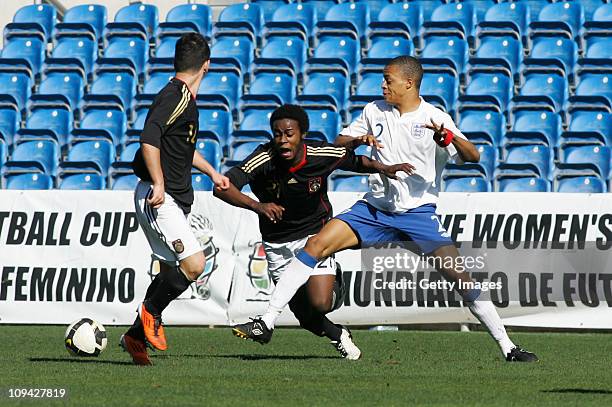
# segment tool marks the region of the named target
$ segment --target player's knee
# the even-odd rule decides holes
[[[305,251],[312,256],[318,259],[321,259],[329,256],[329,250],[327,246],[323,240],[317,235],[316,235],[309,238],[304,248]]]
[[[315,299],[311,299],[311,305],[314,309],[315,310],[320,313],[325,314],[331,311],[332,306],[332,302],[331,298],[317,298]]]
[[[202,273],[204,269],[206,260],[204,255],[200,252],[189,257],[183,260],[180,265],[181,269],[185,274],[188,279],[195,281]]]

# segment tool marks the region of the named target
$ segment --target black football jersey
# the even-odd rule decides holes
[[[191,178],[191,171],[199,123],[198,118],[198,112],[195,101],[186,84],[178,79],[174,78],[159,92],[151,106],[146,118],[144,128],[141,134],[140,142],[152,145],[160,149],[160,160],[164,178],[165,192],[172,196],[181,207],[185,213],[189,213],[194,197]],[[144,161],[140,148],[136,154],[132,164],[135,174],[143,181],[152,181]]]
[[[358,158],[351,149],[336,146],[320,141],[305,140],[303,146],[305,153],[301,162],[292,167],[276,155],[272,142],[261,145],[241,163],[228,171],[226,175],[239,190],[247,183],[260,202],[266,203],[273,202],[285,208],[282,221],[274,223],[265,217],[259,216],[260,233],[265,241],[281,243],[300,239],[312,234],[316,234],[332,216],[332,208],[327,195],[327,178],[335,169],[358,170]]]

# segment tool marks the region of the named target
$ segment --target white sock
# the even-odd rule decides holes
[[[491,301],[473,301],[468,306],[473,315],[480,321],[482,325],[486,327],[491,336],[497,341],[504,357],[512,350],[515,346],[508,336],[501,319]]]
[[[300,251],[291,261],[277,283],[275,289],[272,294],[267,311],[263,314],[262,319],[269,329],[274,329],[275,323],[282,312],[301,286],[307,282],[311,274],[312,270],[318,261],[303,251]]]

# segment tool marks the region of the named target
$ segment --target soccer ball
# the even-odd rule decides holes
[[[97,356],[106,348],[107,342],[107,337],[105,329],[103,325],[89,318],[83,318],[70,324],[65,333],[64,343],[69,353],[74,356]]]

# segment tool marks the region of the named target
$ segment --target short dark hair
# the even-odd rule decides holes
[[[409,78],[414,80],[416,86],[419,90],[423,75],[423,69],[421,64],[417,58],[410,56],[405,55],[393,58],[388,64],[388,66],[395,66],[399,67],[404,78]]]
[[[205,62],[210,59],[210,49],[208,44],[203,36],[197,32],[185,33],[177,40],[175,48],[174,67],[176,72],[190,72],[199,70]]]
[[[292,119],[298,122],[300,130],[303,135],[307,133],[309,129],[309,120],[308,115],[304,109],[300,106],[291,104],[285,104],[275,109],[270,118],[270,127],[272,128],[275,121],[283,119]]]

